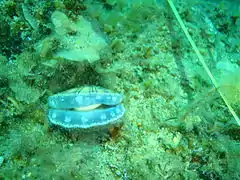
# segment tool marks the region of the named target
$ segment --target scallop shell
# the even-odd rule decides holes
[[[123,98],[123,94],[115,93],[107,89],[97,86],[83,86],[83,87],[71,89],[51,96],[48,99],[48,104],[50,108],[48,111],[48,118],[51,123],[57,125],[67,128],[86,128],[113,123],[124,115],[125,110],[121,102]]]

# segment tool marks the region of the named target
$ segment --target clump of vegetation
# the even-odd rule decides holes
[[[239,128],[233,120],[229,121],[230,114],[218,94],[216,89],[211,89],[210,84],[199,67],[180,33],[179,26],[174,25],[172,29],[165,25],[173,21],[158,1],[134,0],[130,1],[124,0],[88,0],[80,1],[72,0],[40,1],[36,2],[31,0],[25,1],[25,15],[30,15],[30,19],[23,16],[22,1],[3,0],[0,4],[0,21],[2,25],[0,29],[0,43],[3,47],[0,52],[0,158],[4,160],[1,164],[0,178],[11,179],[35,179],[40,177],[44,179],[110,179],[147,179],[150,173],[154,179],[235,179],[239,178]],[[126,114],[123,118],[123,126],[108,136],[102,132],[97,134],[86,129],[87,133],[74,132],[56,127],[48,128],[46,119],[47,101],[48,96],[54,93],[87,84],[92,85],[101,85],[115,89],[125,95]],[[59,41],[48,37],[55,32],[50,18],[52,14],[56,10],[67,15],[69,22],[75,22],[79,14],[90,22],[97,34],[105,38],[110,47],[106,47],[98,62],[90,64],[86,62],[76,62],[59,59],[52,59],[56,49],[65,47],[59,45]],[[196,39],[201,50],[208,46],[215,48],[203,38],[205,27],[201,33],[197,33],[201,27],[197,24],[199,16],[189,13],[201,9],[209,11],[205,3],[198,1],[190,1],[194,7],[190,8],[187,2],[176,3],[189,29]],[[239,111],[240,76],[236,73],[225,77],[218,88],[222,91],[236,111]],[[225,22],[225,17],[220,17],[216,14],[208,18],[214,22],[223,22],[220,28],[222,38],[220,42],[231,48],[232,44],[224,40],[226,33],[236,34],[232,27],[233,23]],[[39,52],[36,47],[42,39],[44,46]],[[74,31],[69,31],[69,35],[75,36]],[[171,38],[175,40],[171,48]],[[30,20],[35,21],[32,28]],[[171,32],[178,35],[171,37]],[[238,49],[230,48],[231,52]],[[195,20],[189,17],[195,15]],[[99,29],[104,30],[105,36]],[[221,12],[224,16],[227,11]]]
[[[240,76],[239,71],[240,73],[240,67],[233,72],[228,73],[222,80],[220,83],[220,89],[224,94],[227,98],[229,102],[233,105],[234,105],[238,108],[240,108]]]

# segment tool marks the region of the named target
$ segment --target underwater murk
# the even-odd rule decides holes
[[[240,10],[240,0],[55,0],[49,1],[17,0],[0,0],[0,180],[29,180],[33,179],[44,180],[72,180],[157,180],[161,179],[180,180],[188,179],[219,180],[240,180]]]

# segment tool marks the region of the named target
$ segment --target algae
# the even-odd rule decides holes
[[[59,0],[53,1],[23,1],[31,20],[39,24],[36,29],[31,27],[22,10],[22,1],[3,0],[0,4],[1,41],[0,59],[0,178],[5,179],[140,179],[239,179],[239,153],[239,128],[209,80],[188,43],[168,6],[166,1],[133,1],[121,0],[95,1],[91,0],[79,1]],[[198,1],[183,0],[174,2],[185,24],[204,57],[208,66],[219,83],[219,87],[239,115],[239,25],[240,18],[238,13],[239,5],[236,1]],[[124,105],[127,111],[120,126],[103,129],[79,130],[68,130],[53,126],[46,120],[47,100],[49,95],[83,85],[99,85],[124,94]],[[63,41],[76,38],[81,32],[76,32],[73,26],[80,20],[90,26],[96,36],[104,40],[104,47],[98,51],[99,57],[96,61],[71,61],[67,59],[53,58],[59,49],[66,50]],[[68,21],[58,36],[52,18],[55,12],[60,12]]]

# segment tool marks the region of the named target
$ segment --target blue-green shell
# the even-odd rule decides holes
[[[124,115],[125,110],[121,102],[123,98],[123,95],[118,93],[114,93],[107,89],[97,86],[85,86],[83,87],[71,89],[67,91],[53,95],[48,98],[48,104],[50,108],[48,111],[48,119],[52,124],[59,125],[66,128],[86,128],[113,123]],[[86,107],[91,107],[91,106],[96,108],[91,109],[91,108],[83,110]],[[94,105],[102,105],[97,108]]]

